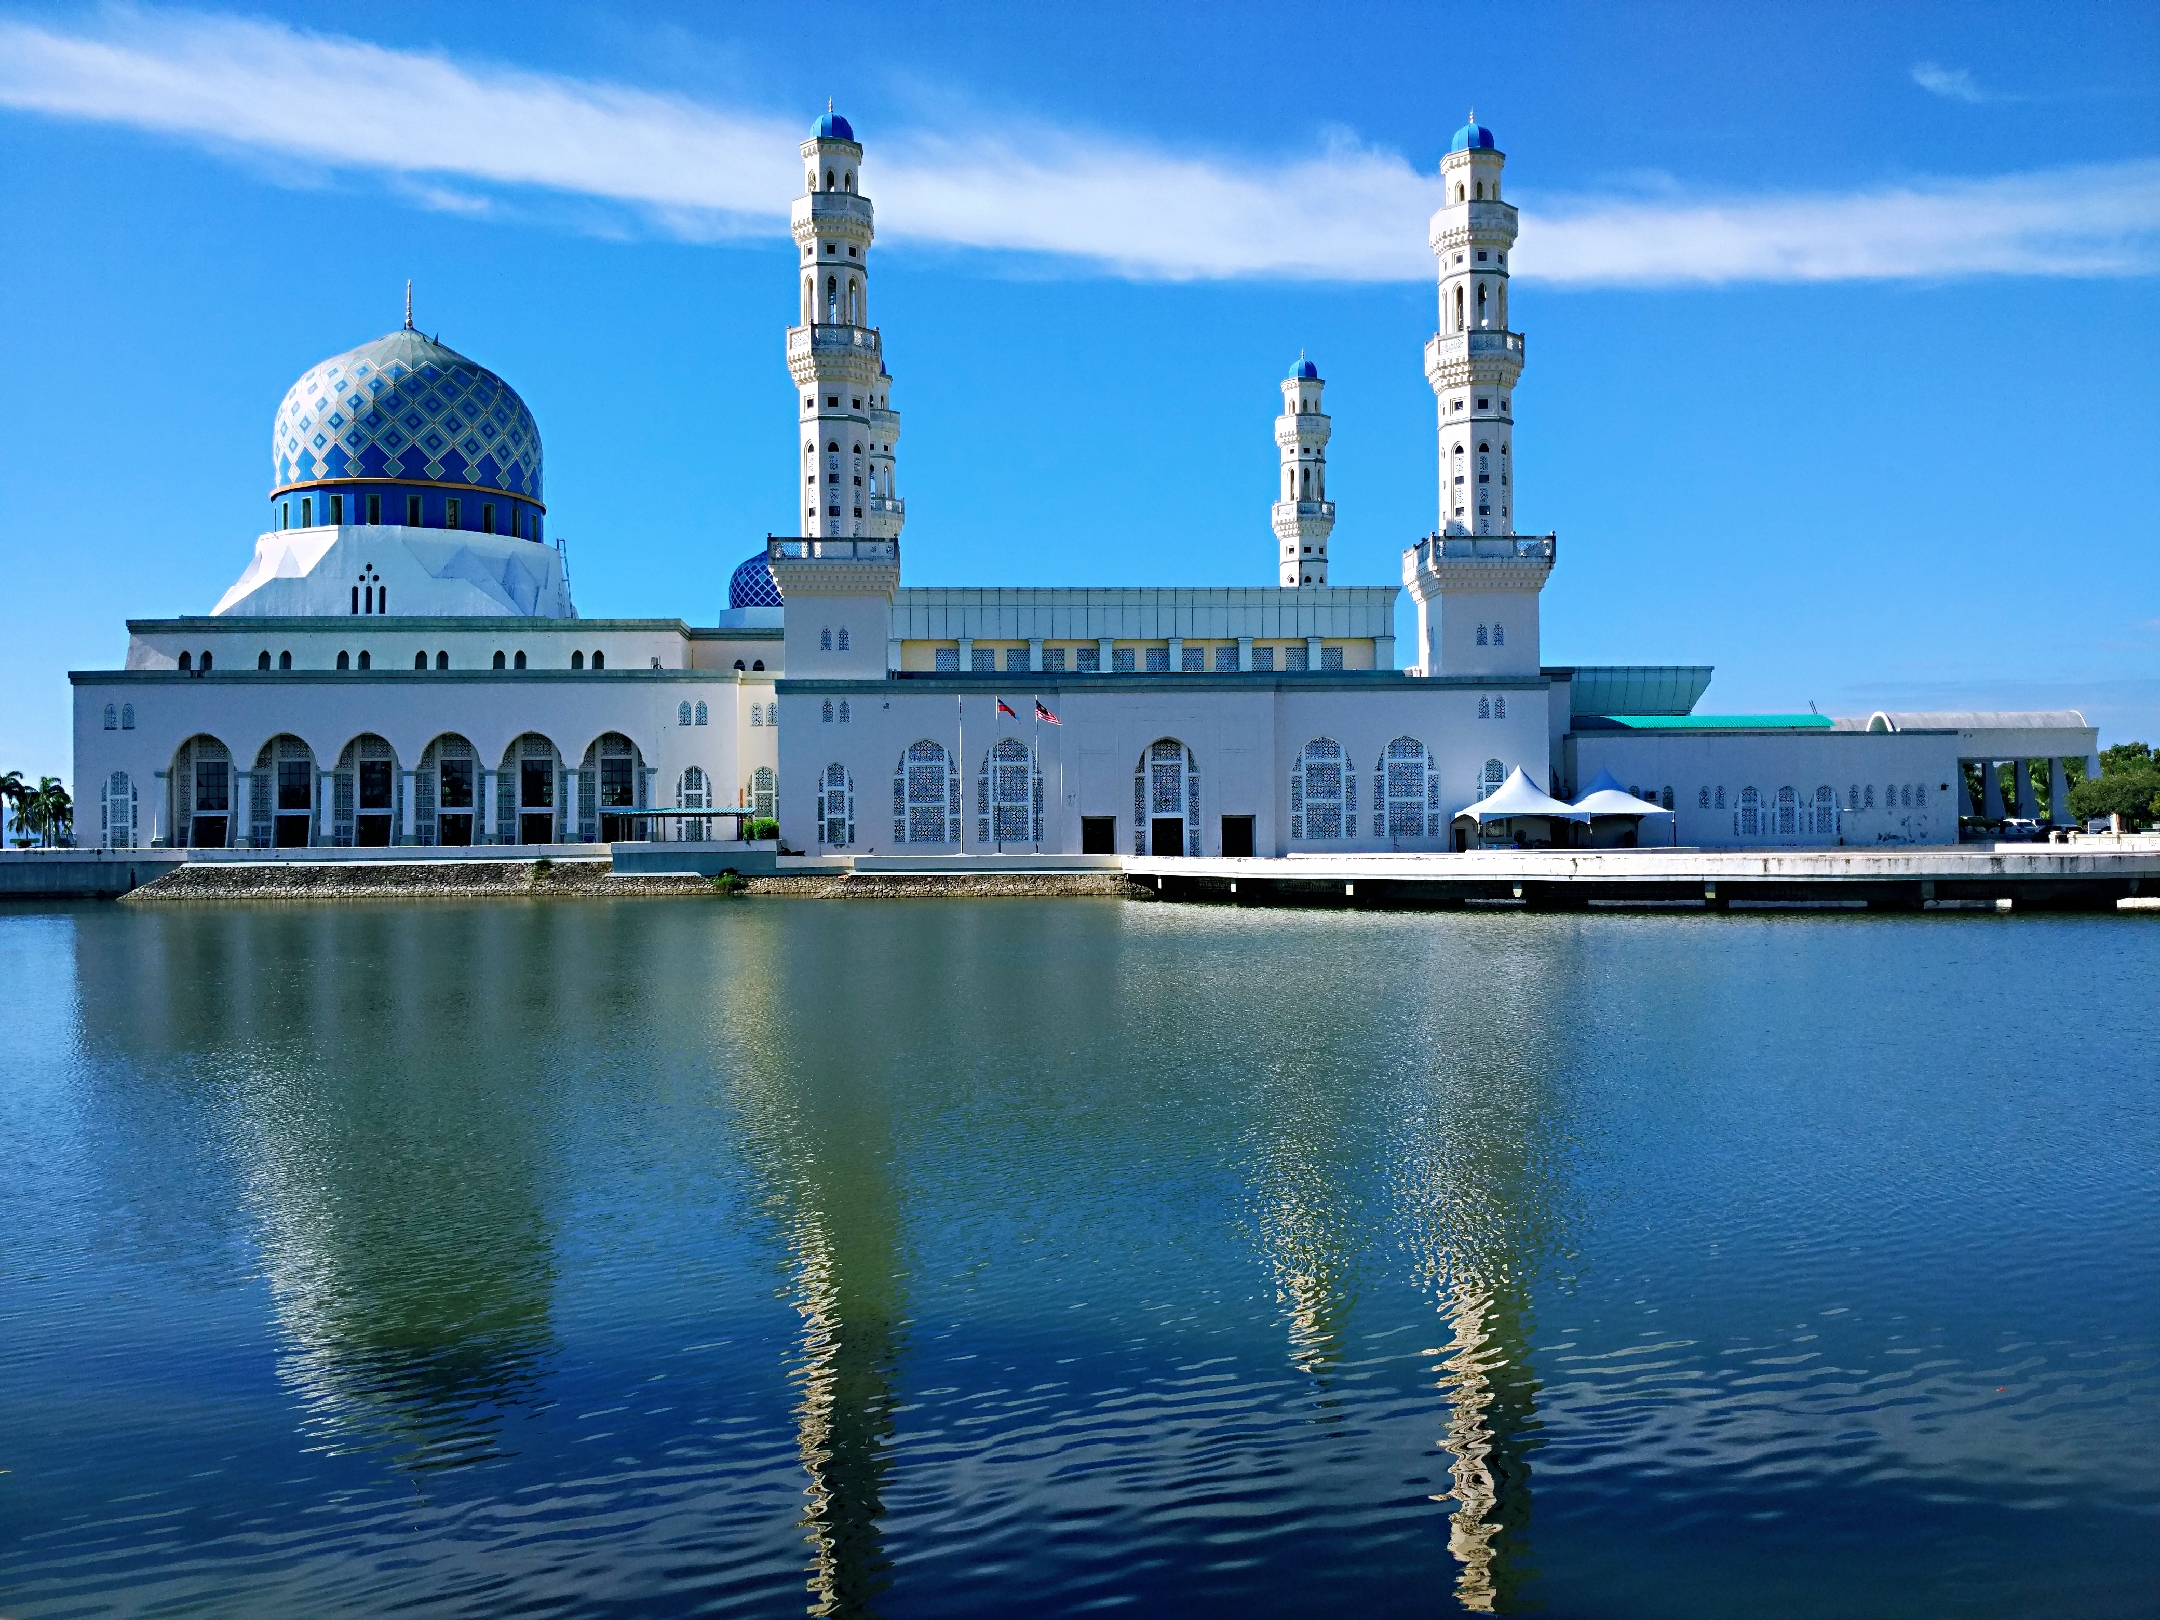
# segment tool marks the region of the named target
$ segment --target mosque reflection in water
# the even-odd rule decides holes
[[[86,930],[79,964],[87,1030],[145,1086],[174,1053],[214,1054],[244,1211],[283,1331],[279,1373],[320,1450],[378,1452],[424,1487],[429,1473],[502,1456],[510,1423],[550,1406],[562,1212],[556,1088],[533,1083],[548,1043],[581,1026],[653,1024],[703,1032],[688,1059],[713,1076],[728,1138],[777,1247],[795,1327],[787,1357],[809,1613],[870,1616],[893,1582],[885,1528],[906,1344],[910,1258],[898,1166],[919,1121],[896,1120],[894,1074],[860,1064],[861,1029],[801,1015],[787,993],[788,951],[744,950],[724,977],[676,989],[699,1007],[672,1004],[638,962],[592,959],[641,949],[630,930],[581,934],[585,985],[644,985],[628,1005],[563,978],[564,942],[545,908],[167,914],[156,927]],[[1456,1602],[1478,1613],[1518,1607],[1526,1581],[1538,1383],[1530,1364],[1530,1276],[1556,1245],[1552,1190],[1538,1168],[1552,1123],[1531,1050],[1458,1008],[1449,1007],[1423,1039],[1431,1048],[1392,1078],[1287,1063],[1244,1104],[1251,1152],[1242,1163],[1262,1261],[1272,1275],[1292,1366],[1312,1383],[1315,1419],[1329,1422],[1361,1289],[1408,1280],[1434,1301],[1448,1333],[1429,1353],[1448,1488],[1441,1492]],[[1394,1088],[1390,1108],[1375,1109],[1371,1087]]]

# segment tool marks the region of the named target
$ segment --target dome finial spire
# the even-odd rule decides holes
[[[405,300],[404,329],[409,330],[413,329],[412,306],[412,281],[408,278],[405,287]]]

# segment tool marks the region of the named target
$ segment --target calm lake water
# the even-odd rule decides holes
[[[940,1615],[1077,1613],[1679,1616],[2150,1615],[2160,1579],[2160,927],[2140,919],[1305,914],[1096,901],[679,901],[0,911],[0,1614]]]

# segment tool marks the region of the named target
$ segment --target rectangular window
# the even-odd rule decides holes
[[[367,524],[371,526],[381,525],[381,498],[379,494],[370,494],[367,498]]]
[[[393,809],[393,764],[387,760],[361,760],[357,770],[358,809],[377,811]]]
[[[940,647],[935,650],[935,668],[941,672],[958,672],[960,667],[958,647]]]
[[[196,807],[197,811],[226,812],[229,808],[229,762],[221,760],[197,760],[195,767],[196,789]]]
[[[1333,670],[1338,671],[1344,669],[1344,649],[1340,646],[1324,646],[1321,651],[1321,667],[1323,671]]]
[[[1043,652],[1043,667],[1046,672],[1061,673],[1067,669],[1067,649],[1060,647],[1046,647]]]
[[[1169,650],[1165,647],[1152,647],[1145,649],[1145,666],[1148,672],[1167,672],[1169,668]]]
[[[301,527],[308,528],[313,526],[311,498],[303,498],[301,505]]]
[[[470,759],[445,759],[440,762],[439,805],[447,809],[469,809],[473,807],[475,786],[474,762]]]
[[[1284,667],[1287,672],[1305,672],[1308,667],[1308,649],[1303,645],[1294,644],[1284,647]]]
[[[277,807],[279,811],[306,811],[312,807],[311,781],[312,767],[308,760],[280,760],[277,765]]]
[[[461,504],[459,498],[451,497],[446,500],[446,512],[445,527],[454,530],[461,528]]]
[[[520,759],[520,805],[528,809],[553,807],[553,761],[544,759]]]
[[[1084,646],[1076,649],[1076,671],[1080,673],[1100,673],[1100,648],[1096,646]]]
[[[1134,672],[1136,666],[1135,649],[1129,647],[1113,648],[1112,656],[1113,662],[1113,672],[1124,673]]]
[[[281,504],[279,523],[279,529],[289,529],[291,525],[291,503],[288,501]]]
[[[1005,668],[1007,673],[1023,673],[1029,670],[1029,650],[1025,647],[1008,647],[1005,656]]]
[[[1216,648],[1214,654],[1214,667],[1217,672],[1235,672],[1238,667],[1237,657],[1238,651],[1234,645],[1223,645]]]
[[[600,763],[600,802],[603,807],[620,809],[633,807],[633,759],[626,757],[603,757]]]
[[[996,653],[994,648],[976,647],[972,649],[971,666],[973,672],[982,673],[994,672],[996,667]]]
[[[343,496],[335,494],[329,497],[329,523],[334,526],[342,526],[344,522],[344,503]]]
[[[1206,648],[1187,644],[1182,650],[1181,661],[1182,670],[1188,672],[1204,672],[1206,668]]]
[[[421,497],[414,495],[407,498],[407,507],[406,526],[419,528],[422,524],[422,508]]]
[[[483,503],[481,528],[483,533],[492,535],[495,531],[495,508],[493,503]]]
[[[1252,650],[1252,667],[1254,671],[1273,671],[1275,667],[1275,649],[1271,647],[1263,647],[1255,646]]]

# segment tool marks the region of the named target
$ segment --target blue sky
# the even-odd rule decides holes
[[[881,231],[874,298],[904,422],[899,471],[911,583],[1269,583],[1277,380],[1302,347],[1329,378],[1335,582],[1395,583],[1400,550],[1433,527],[1433,402],[1420,368],[1435,297],[1425,234],[1439,155],[1470,105],[1498,134],[1524,224],[1512,314],[1530,342],[1516,405],[1521,524],[1562,537],[1543,617],[1548,662],[1713,662],[1710,710],[2080,706],[2111,740],[2160,730],[2160,11],[2150,6],[1610,7],[1464,4],[1399,7],[370,7],[342,14],[362,33],[298,29],[284,12],[0,5],[0,260],[14,367],[0,402],[0,563],[10,634],[0,642],[0,767],[67,773],[68,670],[119,663],[126,617],[206,611],[246,563],[265,510],[272,411],[312,362],[395,327],[410,276],[420,325],[513,381],[542,423],[550,508],[583,613],[713,619],[731,566],[792,514],[794,406],[780,336],[795,307],[785,209],[799,182],[793,146],[830,95],[855,123]]]

